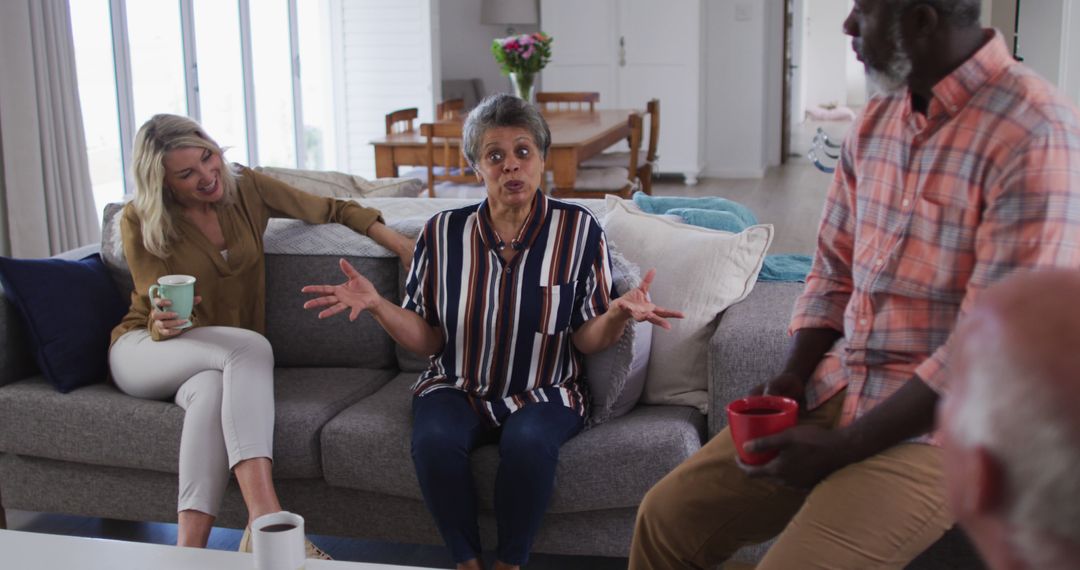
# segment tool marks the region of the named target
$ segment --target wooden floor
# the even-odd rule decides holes
[[[697,186],[687,187],[680,179],[659,178],[653,185],[654,195],[673,196],[720,196],[740,202],[753,210],[760,222],[774,224],[776,234],[770,253],[813,253],[820,215],[830,176],[814,169],[803,156],[795,156],[784,166],[770,169],[763,179],[701,179]],[[175,544],[176,525],[159,523],[141,523],[92,518],[13,511],[8,511],[8,527],[15,530],[126,540],[163,544]],[[443,547],[384,543],[315,535],[312,540],[336,559],[437,568],[453,568],[452,561]],[[526,568],[533,570],[612,570],[626,568],[626,559],[535,554]],[[233,529],[214,529],[208,547],[229,550],[238,548],[241,532]],[[729,569],[751,566],[724,566]]]
[[[759,179],[701,179],[696,186],[686,186],[680,177],[673,179],[661,178],[653,182],[653,194],[659,196],[683,196],[692,197],[719,196],[739,202],[752,210],[760,223],[773,224],[775,233],[774,240],[769,253],[796,253],[809,254],[814,251],[818,227],[824,201],[831,177],[815,168],[803,158],[793,157],[787,165],[769,169],[764,177]]]

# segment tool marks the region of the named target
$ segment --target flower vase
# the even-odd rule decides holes
[[[509,75],[513,92],[516,96],[528,102],[532,102],[534,94],[535,74],[524,72],[510,72]]]

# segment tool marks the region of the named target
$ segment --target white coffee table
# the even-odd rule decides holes
[[[91,538],[76,537],[6,530],[0,530],[0,568],[31,568],[41,570],[191,570],[250,570],[254,568],[254,559],[252,554],[227,551],[190,548]],[[423,570],[416,567],[411,567],[355,562],[307,560],[306,570]]]

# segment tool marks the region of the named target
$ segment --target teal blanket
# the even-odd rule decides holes
[[[652,214],[672,214],[681,217],[685,223],[699,227],[736,233],[758,223],[757,218],[749,208],[736,202],[720,197],[689,198],[683,197],[655,197],[638,192],[633,195],[633,202],[645,212]],[[811,267],[812,257],[808,255],[794,254],[766,255],[758,281],[773,281],[804,282]]]

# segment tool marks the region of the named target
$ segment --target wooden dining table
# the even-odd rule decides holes
[[[604,109],[592,111],[544,111],[543,115],[551,131],[552,143],[548,155],[546,168],[553,172],[554,186],[560,189],[573,189],[579,164],[630,136],[629,115],[641,111],[634,109]],[[407,132],[385,135],[370,142],[375,147],[376,176],[380,178],[397,176],[399,165],[425,165],[427,161],[426,140],[417,130]],[[447,166],[441,164],[440,153],[436,153],[436,165]]]

